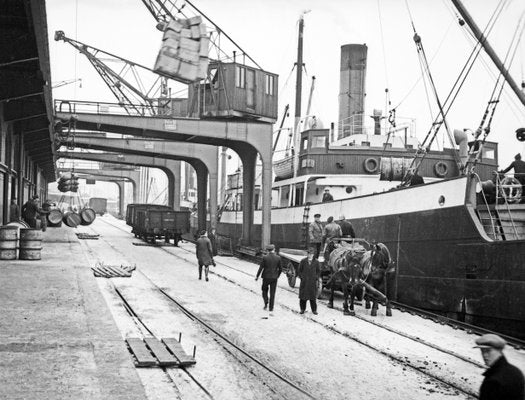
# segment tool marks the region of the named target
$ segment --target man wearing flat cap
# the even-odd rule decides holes
[[[275,246],[272,244],[266,246],[267,253],[262,260],[255,279],[257,281],[260,275],[263,279],[261,290],[262,288],[262,295],[264,302],[264,310],[268,309],[268,302],[269,304],[269,310],[271,314],[273,312],[276,288],[278,278],[281,272],[281,258],[275,252]],[[268,289],[270,291],[270,295],[268,299]]]
[[[505,173],[511,171],[509,170],[514,169],[514,178],[515,178],[519,181],[522,186],[522,190],[525,189],[525,163],[522,159],[520,153],[517,153],[514,158],[515,160],[505,169],[500,172]],[[522,197],[523,195],[523,190],[522,192]]]
[[[508,362],[503,354],[503,349],[507,343],[500,336],[493,334],[485,334],[475,340],[476,348],[480,348],[483,359],[488,368],[484,373],[485,378],[480,388],[479,400],[523,400],[525,397],[525,381],[522,372],[516,367]]]

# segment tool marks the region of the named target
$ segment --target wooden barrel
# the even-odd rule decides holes
[[[81,224],[82,219],[80,215],[79,214],[74,212],[69,211],[65,213],[64,212],[63,221],[66,225],[70,227],[74,227],[74,228]]]
[[[48,226],[53,227],[57,227],[61,226],[63,216],[61,211],[57,209],[52,209],[54,210],[50,210],[49,214],[47,216],[48,222]]]
[[[20,229],[20,240],[19,259],[24,260],[41,260],[42,239],[43,235],[41,230],[37,229]]]
[[[91,208],[83,208],[80,212],[81,220],[81,224],[84,225],[89,225],[95,220],[96,216],[96,212]]]
[[[0,229],[0,260],[11,260],[16,259],[17,254],[17,250],[18,232],[19,228],[16,226],[2,226]]]
[[[386,157],[382,157],[380,164],[380,181],[401,181],[404,177],[409,168],[411,163],[411,159],[406,158]]]

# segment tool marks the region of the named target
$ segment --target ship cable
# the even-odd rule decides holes
[[[473,170],[480,158],[482,151],[481,151],[491,130],[491,125],[495,112],[500,100],[506,82],[502,72],[500,71],[479,126],[475,133],[474,138],[478,145],[471,146],[469,153],[470,170]],[[525,24],[523,24],[525,12],[523,12],[520,18],[506,53],[503,65],[508,64],[507,70],[510,68],[519,47],[519,39],[525,28]],[[478,140],[483,132],[483,137],[478,143]],[[472,155],[474,157],[471,161]],[[488,122],[486,123],[487,118],[488,118]]]
[[[422,162],[436,137],[442,124],[444,123],[450,142],[454,148],[454,142],[450,130],[446,121],[446,116],[460,91],[471,69],[481,50],[482,46],[478,42],[468,58],[465,64],[443,104],[440,103],[430,70],[428,62],[422,45],[421,38],[416,31],[413,19],[407,0],[404,0],[410,17],[411,23],[414,33],[414,40],[416,44],[421,63],[423,63],[434,92],[440,111],[437,118],[442,117],[440,121],[435,119],[415,157],[412,162],[405,176],[404,183],[406,184],[409,178],[408,171],[413,170],[417,170]],[[505,0],[501,0],[491,17],[485,29],[485,33],[490,32],[493,27],[503,8],[502,4]],[[455,160],[459,168],[461,169],[462,164],[457,153],[454,153]],[[417,161],[419,155],[421,155],[421,159],[414,169],[413,166]]]

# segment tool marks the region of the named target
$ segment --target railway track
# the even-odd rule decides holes
[[[348,332],[342,331],[334,326],[327,325],[310,317],[304,316],[310,321],[334,333],[354,341],[371,349],[406,367],[413,369],[465,395],[475,397],[476,393],[463,386],[458,385],[434,374],[427,371],[419,366],[413,364],[405,358],[390,353],[371,344]],[[477,367],[483,367],[480,363],[476,361],[457,353],[443,348],[439,346],[414,336],[360,316],[359,319],[395,334],[451,356]],[[258,296],[259,292],[252,290],[230,278],[214,271],[209,272]],[[173,256],[188,262],[193,263],[193,259],[189,259],[169,251],[170,248],[159,247],[157,248]],[[250,274],[244,271],[221,262],[217,262],[217,264],[227,268],[249,276],[253,278],[253,274]],[[104,220],[104,222],[113,227],[129,234],[129,231],[117,225]],[[154,283],[152,279],[141,271],[142,274],[165,295],[170,296]],[[102,239],[117,252],[126,256],[122,251],[114,246],[109,241]],[[281,304],[282,307],[294,313],[299,313],[293,308]],[[180,249],[193,256],[193,252],[182,247],[176,247]],[[281,288],[287,291],[296,295],[296,292],[289,288]]]
[[[238,361],[241,366],[246,369],[252,374],[259,376],[264,371],[264,385],[279,398],[286,399],[292,398],[297,399],[304,399],[317,400],[319,399],[289,379],[255,355],[239,346],[225,336],[215,327],[201,318],[186,307],[178,300],[156,284],[149,276],[142,271],[138,270],[134,273],[139,273],[160,293],[172,303],[176,305],[191,322],[199,324],[225,351]],[[154,332],[150,329],[123,294],[112,281],[110,283],[122,302],[124,307],[141,332],[142,338],[147,337],[157,337]],[[202,391],[207,398],[214,399],[214,397],[195,376],[184,367],[183,370],[188,376]],[[106,240],[102,239],[105,243],[115,251],[125,257],[126,254]],[[163,370],[169,377],[172,382],[174,381],[169,368],[163,368]],[[270,375],[278,383],[268,384]],[[293,389],[294,393],[289,393],[285,387]],[[114,227],[122,230],[120,227],[110,224]],[[168,252],[172,256],[174,255]]]

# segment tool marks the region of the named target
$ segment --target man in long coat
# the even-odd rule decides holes
[[[273,311],[274,307],[275,294],[277,285],[278,278],[282,270],[281,263],[281,258],[275,252],[275,246],[272,243],[265,248],[269,252],[263,258],[255,278],[256,282],[261,275],[263,279],[263,281],[261,289],[264,302],[264,309],[266,310],[269,302],[269,309],[270,313]],[[268,299],[268,289],[270,293],[270,295]]]
[[[213,257],[213,253],[212,246],[210,241],[206,235],[206,231],[204,230],[200,232],[200,236],[196,243],[196,255],[198,260],[199,270],[199,280],[203,279],[202,278],[202,271],[204,265],[205,269],[205,278],[208,282],[209,265],[215,265]]]
[[[314,256],[315,249],[309,248],[307,257],[302,260],[301,261],[298,268],[298,276],[301,280],[299,290],[299,295],[300,313],[304,315],[307,301],[310,301],[310,306],[313,314],[317,315],[317,305],[316,301],[317,295],[317,284],[320,274],[320,265],[318,261]]]

